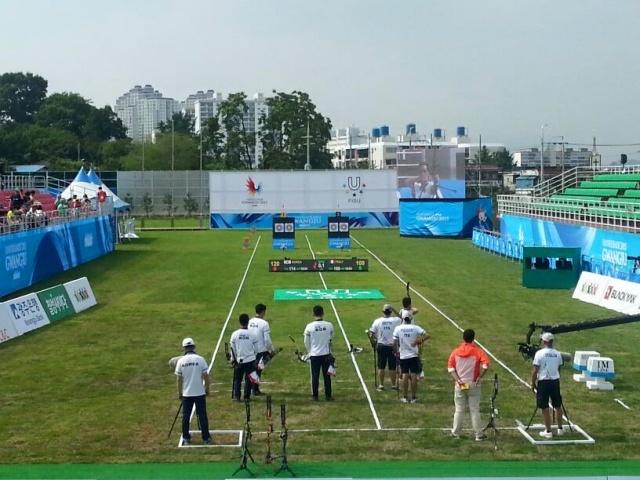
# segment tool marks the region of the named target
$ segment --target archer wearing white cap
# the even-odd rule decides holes
[[[402,403],[416,403],[417,399],[416,395],[417,389],[418,376],[421,372],[422,367],[419,355],[419,346],[431,337],[428,333],[418,325],[413,324],[413,316],[409,313],[403,314],[403,324],[395,328],[393,335],[394,343],[394,350],[397,356],[400,360],[400,365],[402,373],[402,385],[403,395],[401,399]],[[408,390],[409,378],[411,381],[411,400],[408,399]]]
[[[185,338],[182,343],[185,353],[177,362],[175,370],[177,381],[178,396],[182,401],[183,410],[182,427],[183,444],[188,446],[191,442],[191,437],[189,429],[190,417],[194,404],[200,422],[203,444],[211,444],[206,405],[206,398],[210,393],[208,366],[206,360],[195,352],[195,341],[191,338]]]
[[[398,390],[397,377],[397,363],[393,348],[393,333],[396,327],[402,324],[402,320],[398,316],[394,308],[389,304],[385,304],[382,309],[383,316],[376,319],[372,324],[368,332],[371,343],[375,346],[377,354],[377,363],[379,384],[376,390],[380,391],[384,390],[384,386],[385,370],[388,365],[392,389]]]
[[[531,386],[536,394],[537,407],[541,409],[546,430],[539,433],[544,438],[552,438],[551,425],[551,421],[549,409],[549,400],[555,411],[558,426],[557,435],[564,435],[562,423],[562,399],[560,389],[560,380],[559,367],[563,365],[563,360],[561,354],[553,346],[554,337],[552,333],[546,332],[541,335],[543,347],[535,353],[533,364],[533,368],[531,380]]]

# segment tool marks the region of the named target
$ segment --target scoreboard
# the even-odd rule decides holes
[[[274,272],[361,272],[368,271],[368,259],[351,258],[349,259],[285,259],[269,260],[269,271]]]

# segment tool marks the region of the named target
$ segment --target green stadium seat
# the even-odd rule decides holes
[[[608,173],[606,174],[599,174],[594,177],[595,181],[631,181],[640,182],[640,173]]]
[[[565,189],[564,193],[568,195],[577,196],[583,196],[602,197],[606,198],[611,197],[616,197],[618,194],[618,189],[608,189],[604,188],[600,189],[590,188],[584,189],[577,187],[573,187]]]
[[[584,181],[580,183],[580,188],[613,188],[621,190],[632,189],[636,189],[638,185],[638,182],[630,181]]]

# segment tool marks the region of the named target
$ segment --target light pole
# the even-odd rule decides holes
[[[309,119],[307,122],[306,136],[302,138],[306,138],[306,163],[304,167],[305,171],[311,170],[310,155],[310,132]]]
[[[173,116],[171,120],[172,122],[171,149],[171,178],[170,189],[171,201],[169,205],[171,210],[170,214],[171,216],[171,227],[175,226],[174,225],[174,177],[173,179],[175,160],[175,136],[174,119]]]
[[[204,200],[203,183],[203,136],[202,132],[203,128],[201,124],[200,129],[200,170],[200,218],[199,222],[200,224],[200,228],[202,228],[203,214],[203,204]]]
[[[541,151],[540,172],[540,179],[539,183],[543,183],[544,167],[544,129],[549,125],[544,123],[541,127]]]

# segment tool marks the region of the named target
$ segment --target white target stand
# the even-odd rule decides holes
[[[181,434],[178,445],[179,448],[238,448],[242,447],[243,434],[243,430],[210,430],[212,441],[210,445],[198,444],[183,445],[183,438]],[[226,436],[237,435],[238,439],[237,443],[232,443],[224,444],[214,442],[216,435],[221,436]],[[201,434],[201,430],[189,430],[192,437],[196,434]]]
[[[569,423],[564,425],[564,436],[558,436],[554,433],[553,439],[546,439],[539,436],[539,432],[546,430],[546,426],[540,423],[532,424],[528,427],[519,420],[516,420],[517,428],[524,437],[533,445],[556,445],[579,444],[594,444],[595,440],[586,432],[580,426],[570,422],[571,430],[568,430]],[[557,432],[557,425],[552,425],[552,432]],[[566,438],[569,437],[575,437],[576,434],[580,434],[580,438]]]

